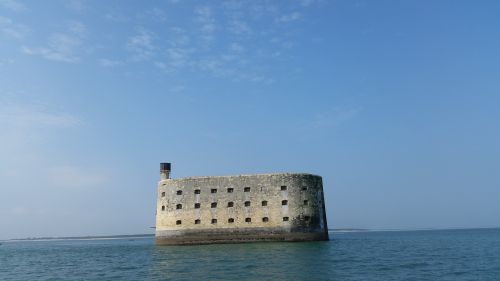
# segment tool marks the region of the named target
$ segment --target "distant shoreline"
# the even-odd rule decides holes
[[[13,242],[40,241],[53,241],[76,240],[102,240],[125,239],[139,239],[154,238],[156,234],[134,234],[130,235],[107,235],[85,236],[74,236],[52,237],[37,237],[19,238],[0,240],[0,243]],[[500,227],[485,227],[481,228],[433,228],[411,229],[374,229],[352,228],[343,228],[329,229],[328,232],[339,233],[367,232],[399,232],[426,231],[442,231],[465,230],[479,230],[496,229],[500,229]]]

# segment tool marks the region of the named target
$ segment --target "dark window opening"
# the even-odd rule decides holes
[[[181,220],[177,220],[176,223],[176,225],[180,225],[182,223]]]
[[[228,223],[234,223],[234,218],[229,218],[228,221]]]
[[[264,222],[268,222],[269,220],[269,218],[267,217],[263,217],[262,220]]]
[[[212,224],[216,224],[217,223],[217,219],[212,219],[211,222]]]
[[[283,221],[289,221],[289,217],[283,217]]]
[[[302,186],[302,191],[307,191],[308,188],[305,186],[303,188]]]
[[[182,204],[177,204],[176,207],[176,209],[182,209]]]
[[[267,206],[267,203],[269,202],[265,201],[262,201],[262,206]]]
[[[310,216],[305,216],[304,219],[305,221],[309,221],[310,220]]]
[[[308,205],[308,200],[304,200],[304,205],[308,206],[306,205]]]
[[[245,222],[251,222],[251,218],[245,218]]]
[[[195,224],[200,224],[201,222],[201,220],[200,219],[196,219],[195,222]]]
[[[234,189],[235,188],[228,188],[227,191],[229,193],[233,193]]]
[[[288,205],[288,201],[286,200],[282,200],[282,205]]]
[[[162,206],[161,209],[163,211],[165,211],[165,206]]]
[[[244,190],[244,192],[250,192],[250,187],[245,187]]]
[[[177,195],[182,195],[182,190],[178,190],[177,193]]]
[[[216,208],[217,207],[217,203],[216,202],[212,202],[214,203],[211,203],[211,208]]]
[[[161,195],[161,197],[165,197],[165,192],[162,192]]]
[[[282,191],[286,191],[287,190],[287,186],[281,186],[281,189]]]
[[[195,203],[194,206],[195,209],[199,209],[200,207],[200,203]]]
[[[200,194],[201,190],[200,192],[200,189],[195,189],[194,192],[194,194]]]
[[[251,202],[250,204],[250,201],[245,201],[245,203],[244,203],[246,207],[250,206]]]
[[[228,202],[227,207],[233,207],[234,206],[234,202]]]
[[[217,189],[211,189],[211,193],[217,193]]]

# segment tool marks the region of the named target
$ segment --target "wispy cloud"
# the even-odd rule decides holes
[[[296,21],[302,18],[302,17],[301,13],[297,12],[292,12],[292,13],[279,16],[276,20],[278,22],[286,23]]]
[[[248,35],[252,33],[252,29],[251,28],[246,22],[239,20],[232,20],[229,24],[229,30],[233,33],[237,35]]]
[[[201,6],[196,8],[195,7],[195,12],[196,16],[195,21],[201,24],[199,28],[202,40],[207,44],[210,44],[215,38],[215,33],[216,29],[215,18],[214,19],[212,8],[208,6]]]
[[[191,7],[192,15],[191,20],[177,22],[170,26],[164,7],[156,7],[137,12],[136,16],[128,18],[136,25],[134,32],[126,37],[125,48],[128,52],[128,57],[111,59],[104,57],[98,60],[101,66],[110,67],[123,64],[147,61],[167,74],[186,70],[207,73],[215,77],[259,83],[271,83],[275,80],[270,76],[268,69],[269,61],[279,59],[283,61],[288,50],[295,46],[295,35],[291,25],[285,24],[304,19],[306,7],[312,5],[315,1],[296,1],[289,7],[276,2],[230,0],[216,3],[208,3]],[[150,21],[160,21],[165,26],[157,34]],[[107,14],[108,19],[115,21],[115,16]],[[172,11],[179,7],[171,6]],[[254,28],[259,26],[264,28]]]
[[[85,0],[65,0],[64,3],[66,7],[67,8],[72,11],[80,13],[85,12],[83,11],[87,10],[87,4]]]
[[[22,11],[26,9],[26,6],[22,3],[20,1],[14,0],[0,0],[0,6],[13,11]]]
[[[11,19],[6,17],[0,16],[0,34],[10,37],[14,38],[19,39],[23,38],[29,32],[29,28],[25,25],[19,24],[14,23]]]
[[[74,127],[80,125],[82,121],[74,116],[63,112],[52,112],[40,105],[31,105],[1,104],[0,102],[0,127],[4,131],[13,129],[16,130],[30,130],[48,128],[63,128]]]
[[[44,46],[37,46],[33,47],[25,46],[21,48],[24,53],[30,55],[39,55],[46,59],[63,62],[72,63],[80,62],[80,52],[82,51],[83,41],[88,31],[83,23],[74,21],[67,24],[67,32],[59,32],[53,33],[49,36],[47,44]]]
[[[114,60],[103,58],[98,60],[100,65],[106,67],[113,67],[123,65],[123,62],[118,60]]]
[[[133,60],[138,61],[142,61],[150,59],[153,56],[156,49],[153,42],[154,38],[154,34],[150,31],[140,28],[136,34],[130,37],[127,42],[126,47],[133,55]]]
[[[151,21],[161,22],[165,22],[167,19],[167,14],[161,9],[157,7],[155,7],[150,9],[149,9],[139,14],[138,17],[141,19],[145,19]]]

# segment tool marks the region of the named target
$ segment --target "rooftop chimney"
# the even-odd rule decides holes
[[[165,180],[170,178],[171,167],[171,163],[160,163],[160,170],[161,180]]]

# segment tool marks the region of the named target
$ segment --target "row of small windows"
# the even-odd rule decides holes
[[[262,222],[269,222],[269,218],[267,217],[263,217],[262,220]],[[253,221],[252,220],[251,218],[245,218],[245,222],[249,223]],[[228,223],[234,223],[234,218],[228,218]],[[197,219],[193,222],[196,224],[201,224],[201,220],[199,219]],[[211,219],[211,223],[213,224],[217,224],[217,219]],[[176,225],[178,225],[182,224],[182,220],[176,220]],[[309,216],[305,216],[304,219],[305,221],[309,221],[310,219],[310,217]],[[285,221],[289,221],[289,217],[283,217],[282,220]]]
[[[245,207],[247,207],[251,206],[251,202],[249,201],[245,201],[244,204]],[[195,209],[199,209],[201,206],[201,204],[199,203],[195,203],[194,206]],[[211,208],[216,208],[217,206],[217,202],[213,202],[212,204],[211,202]],[[288,205],[288,200],[282,200],[282,204],[283,206]],[[234,202],[228,202],[227,207],[234,207]],[[268,205],[268,201],[262,201],[261,204],[262,206],[266,206]],[[182,209],[182,204],[177,204],[176,207],[176,209]],[[304,200],[303,203],[304,205],[308,205],[309,200]],[[162,206],[162,211],[165,211],[165,206]]]
[[[229,193],[233,193],[234,192],[234,188],[227,188],[227,192]],[[201,192],[201,190],[199,189],[195,189],[194,192],[194,194],[200,194]],[[250,192],[250,187],[244,187],[244,192]],[[177,195],[181,195],[183,194],[182,190],[177,190],[176,193]],[[286,191],[287,190],[287,186],[281,186],[281,190],[284,191]],[[213,189],[211,189],[211,193],[217,193],[217,189],[215,188]],[[307,187],[302,187],[302,191],[306,191],[307,189]],[[161,193],[162,197],[165,197],[166,193],[164,192]]]

